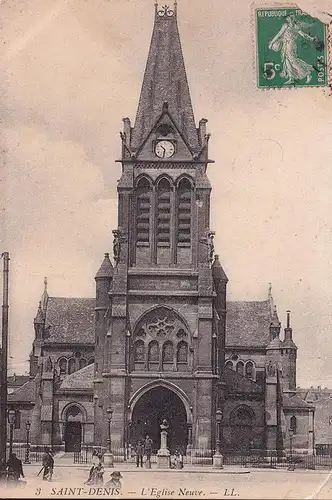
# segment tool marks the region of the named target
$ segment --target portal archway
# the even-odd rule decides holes
[[[165,418],[169,424],[168,437],[168,446],[172,454],[177,448],[185,455],[188,442],[187,433],[188,435],[187,416],[186,408],[180,397],[172,390],[163,386],[156,386],[144,392],[141,397],[137,400],[132,412],[131,427],[131,441],[134,446],[141,439],[145,439],[147,434],[153,439],[153,449],[155,453],[160,447],[160,425]]]
[[[78,405],[72,405],[66,410],[65,417],[65,427],[64,434],[65,448],[65,452],[80,451],[81,447],[82,439],[82,429],[83,415],[81,410]]]

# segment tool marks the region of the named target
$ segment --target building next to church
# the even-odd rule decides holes
[[[214,254],[214,235],[211,225],[210,202],[211,186],[207,174],[209,162],[207,120],[203,118],[196,127],[177,24],[177,4],[173,8],[156,6],[153,33],[134,125],[128,117],[123,119],[121,168],[122,172],[118,185],[118,227],[113,230],[113,264],[107,252],[95,278],[96,298],[66,298],[49,296],[46,283],[34,322],[35,334],[30,361],[30,380],[9,396],[10,403],[25,420],[31,419],[31,444],[46,444],[69,451],[83,443],[105,446],[108,438],[108,409],[112,409],[112,447],[122,450],[148,434],[152,437],[155,450],[160,446],[160,424],[164,418],[169,422],[168,442],[171,449],[179,448],[185,453],[205,452],[208,456],[216,447],[216,410],[222,411],[222,452],[255,449],[280,452],[289,446],[289,428],[294,432],[293,447],[311,454],[314,446],[313,425],[314,407],[296,395],[296,366],[297,348],[293,340],[289,312],[283,338],[279,319],[270,288],[265,299],[260,301],[227,302],[227,277],[218,256]],[[24,440],[24,426],[15,430],[15,440]]]

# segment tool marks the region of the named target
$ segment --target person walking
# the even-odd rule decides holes
[[[46,447],[42,459],[42,464],[44,469],[43,474],[43,480],[46,480],[51,481],[52,479],[54,467],[54,460],[51,451],[48,447]]]
[[[98,451],[94,449],[92,454],[92,458],[91,463],[92,461],[92,466],[89,473],[89,477],[85,484],[91,484],[94,473],[95,468],[100,464],[101,460],[100,455],[99,457]]]
[[[139,467],[139,466],[143,467],[143,463],[144,447],[144,443],[141,441],[143,440],[139,440],[136,447],[136,466]]]
[[[18,482],[21,476],[24,478],[25,477],[23,471],[22,462],[21,460],[17,458],[15,453],[12,453],[9,458],[6,465],[7,473],[7,477],[9,482]]]
[[[145,439],[144,447],[146,458],[146,464],[147,468],[151,468],[151,460],[152,448],[153,442],[151,438],[150,438],[148,434]]]

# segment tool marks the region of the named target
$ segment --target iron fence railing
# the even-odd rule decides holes
[[[45,451],[45,446],[33,446],[32,448],[30,445],[27,451],[27,445],[21,446],[23,445],[18,445],[14,444],[12,448],[12,453],[15,453],[17,458],[18,458],[24,463],[42,463],[42,457]],[[7,444],[7,457],[9,457],[9,447]]]

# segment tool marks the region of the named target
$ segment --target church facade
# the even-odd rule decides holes
[[[10,404],[21,413],[21,422],[30,418],[32,444],[47,444],[69,452],[83,443],[106,447],[111,413],[112,447],[122,451],[148,434],[152,438],[156,451],[160,445],[160,425],[164,418],[169,422],[169,448],[193,455],[198,451],[208,455],[216,449],[216,411],[221,410],[222,452],[237,450],[264,450],[280,452],[289,446],[289,428],[294,433],[293,446],[310,454],[314,448],[313,417],[315,408],[296,395],[296,364],[297,348],[293,341],[289,312],[283,339],[280,338],[281,326],[270,288],[265,301],[227,302],[227,276],[215,252],[210,210],[211,187],[207,174],[209,162],[207,120],[203,118],[196,127],[177,23],[177,4],[173,8],[156,6],[153,33],[134,125],[128,118],[123,119],[121,177],[118,183],[118,227],[113,230],[113,263],[107,252],[95,278],[96,298],[60,298],[48,296],[47,283],[34,321],[35,335],[30,361],[30,380],[9,396]],[[16,440],[21,441],[24,424],[16,430]]]

